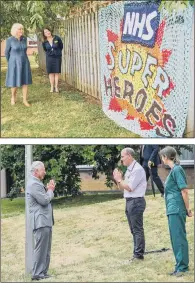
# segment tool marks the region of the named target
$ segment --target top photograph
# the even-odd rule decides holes
[[[194,0],[174,1],[157,0],[129,1],[12,1],[3,0],[1,4],[1,138],[194,138]]]

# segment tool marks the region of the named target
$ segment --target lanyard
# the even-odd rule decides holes
[[[132,168],[127,170],[130,172],[132,172],[134,168],[136,163],[138,162],[136,160],[135,163],[134,163]]]

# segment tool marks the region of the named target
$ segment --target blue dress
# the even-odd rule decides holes
[[[6,87],[19,87],[23,85],[27,85],[32,84],[32,77],[31,72],[30,65],[27,54],[26,55],[27,47],[27,38],[21,36],[20,40],[19,40],[13,36],[12,36],[7,39],[6,44],[5,55],[8,62],[8,67],[6,77]]]

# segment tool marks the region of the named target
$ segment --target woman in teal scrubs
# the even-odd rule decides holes
[[[174,275],[178,277],[183,275],[188,269],[189,260],[188,247],[188,242],[186,236],[186,230],[185,226],[186,220],[186,215],[192,218],[192,213],[189,207],[189,198],[188,193],[186,176],[184,171],[182,167],[178,164],[177,159],[177,151],[172,147],[168,146],[160,151],[160,155],[164,164],[170,166],[171,170],[165,182],[165,195],[166,211],[168,218],[168,222],[171,241],[172,247],[176,261],[175,270],[169,275]]]

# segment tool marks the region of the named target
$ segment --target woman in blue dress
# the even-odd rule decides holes
[[[6,44],[5,54],[8,64],[7,72],[6,77],[6,87],[11,87],[11,105],[15,105],[16,99],[17,88],[22,86],[23,100],[24,105],[28,107],[31,105],[27,102],[28,85],[32,83],[32,77],[31,72],[30,65],[26,51],[27,51],[27,38],[23,36],[24,30],[22,24],[16,23],[12,25],[11,34],[12,36],[7,39]]]
[[[53,35],[50,29],[48,28],[44,28],[43,31],[43,38],[44,40],[42,44],[43,48],[46,53],[46,65],[47,73],[49,74],[49,78],[51,87],[50,92],[59,92],[58,84],[59,78],[59,73],[61,73],[61,69],[62,53],[63,45],[62,41],[60,37],[56,35]]]
[[[186,176],[184,171],[182,167],[178,164],[177,159],[177,151],[172,147],[168,146],[163,149],[160,152],[161,157],[164,164],[170,166],[171,170],[165,182],[165,194],[166,212],[168,219],[168,223],[172,247],[176,262],[174,271],[169,274],[178,277],[183,275],[189,269],[188,264],[189,264],[188,243],[186,235],[186,226],[185,228],[186,220],[186,216],[192,217],[192,213],[189,207],[189,198],[188,193]]]

